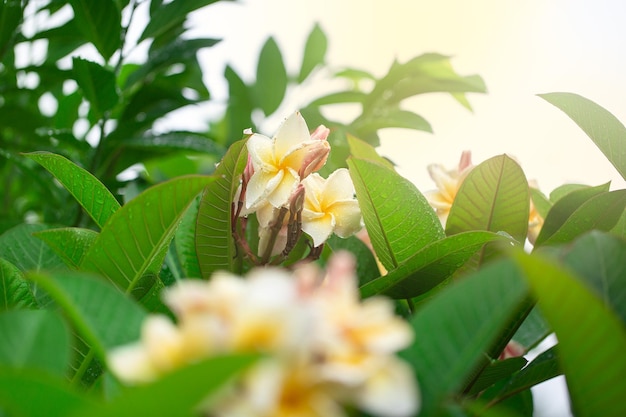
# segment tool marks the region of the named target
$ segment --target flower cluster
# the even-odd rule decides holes
[[[326,139],[331,131],[322,125],[310,133],[305,121],[298,111],[285,120],[273,138],[256,133],[251,134],[247,141],[248,163],[242,177],[242,184],[239,194],[239,216],[256,213],[259,224],[259,242],[258,253],[262,263],[266,263],[270,256],[289,253],[303,231],[311,237],[314,248],[318,248],[334,233],[341,237],[348,237],[359,231],[363,226],[358,203],[354,197],[354,186],[346,169],[339,169],[325,179],[315,172],[324,167],[330,151],[330,146]]]
[[[464,151],[461,157],[457,168],[450,170],[446,170],[441,164],[432,164],[427,167],[430,176],[437,186],[436,190],[427,191],[425,195],[430,204],[435,210],[442,224],[445,226],[450,210],[463,181],[474,167],[471,160],[471,155],[470,151]],[[543,225],[544,220],[538,212],[531,199],[530,204],[528,231],[528,240],[533,244]],[[530,188],[537,188],[536,181],[529,181]]]
[[[373,415],[396,417],[415,415],[419,405],[419,397],[413,372],[407,363],[398,358],[395,353],[411,344],[413,334],[408,324],[394,314],[393,302],[383,297],[374,297],[360,302],[353,258],[347,253],[336,253],[329,261],[325,276],[310,263],[290,274],[283,270],[268,268],[254,270],[245,278],[225,273],[216,273],[210,281],[184,280],[165,291],[164,300],[176,316],[176,324],[164,316],[152,315],[145,321],[140,342],[113,350],[108,357],[109,367],[120,379],[135,383],[153,380],[174,369],[212,355],[227,353],[259,352],[266,355],[246,371],[237,382],[227,388],[212,404],[207,414],[217,416],[326,416],[345,416],[344,405],[351,405]]]

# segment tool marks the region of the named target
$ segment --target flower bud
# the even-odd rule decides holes
[[[310,174],[317,171],[323,167],[328,157],[330,150],[330,146],[328,142],[324,140],[318,140],[320,141],[310,142],[306,147],[306,154],[302,161],[302,165],[298,173],[301,180],[305,178]]]

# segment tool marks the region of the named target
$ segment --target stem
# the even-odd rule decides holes
[[[72,378],[71,383],[75,385],[80,384],[85,373],[88,370],[89,366],[94,358],[95,352],[93,348],[91,348],[87,354],[81,364],[81,365]]]
[[[267,245],[261,258],[261,264],[267,264],[271,255],[272,250],[276,241],[278,235],[283,225],[284,219],[288,211],[288,209],[284,207],[281,207],[277,215],[271,223],[269,227],[270,233],[270,238]]]

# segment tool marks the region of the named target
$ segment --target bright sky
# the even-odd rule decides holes
[[[536,96],[540,93],[562,91],[578,93],[605,107],[621,120],[626,122],[626,55],[623,50],[626,37],[626,3],[619,0],[538,0],[513,1],[493,0],[441,0],[428,2],[419,0],[243,0],[236,3],[221,3],[210,7],[191,23],[202,33],[225,38],[222,43],[204,53],[209,87],[216,98],[225,95],[222,74],[224,61],[232,62],[239,72],[253,79],[258,51],[268,35],[273,35],[284,52],[288,67],[297,71],[306,37],[317,20],[330,39],[328,61],[334,67],[349,66],[365,69],[382,76],[395,57],[402,62],[426,52],[437,52],[453,56],[452,64],[461,75],[480,74],[484,79],[490,92],[486,95],[469,95],[475,112],[467,111],[445,94],[428,94],[406,103],[406,107],[424,116],[433,126],[434,134],[396,129],[382,130],[383,144],[380,151],[398,163],[400,172],[424,191],[433,187],[426,170],[428,163],[438,162],[453,168],[464,149],[471,149],[476,163],[502,153],[517,157],[530,180],[534,178],[545,193],[566,181],[595,185],[612,180],[613,188],[625,188],[626,183],[582,131],[559,110]],[[279,123],[277,118],[265,126],[271,135]],[[280,118],[285,117],[299,105],[296,99]]]

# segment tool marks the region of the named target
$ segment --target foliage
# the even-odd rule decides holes
[[[224,112],[203,131],[155,130],[155,123],[190,105],[210,101],[197,54],[220,40],[189,37],[185,23],[189,14],[216,1],[55,0],[39,1],[1,0],[0,5],[0,178],[4,195],[0,211],[0,414],[26,416],[55,415],[195,415],[196,407],[258,361],[258,354],[228,353],[179,368],[156,381],[136,386],[124,384],[107,367],[107,351],[140,338],[144,319],[152,313],[174,316],[161,298],[162,290],[185,278],[209,280],[217,270],[241,274],[264,262],[290,269],[305,262],[330,263],[333,254],[346,249],[356,257],[362,299],[386,295],[415,333],[414,342],[399,355],[409,363],[422,392],[419,416],[532,416],[531,387],[559,375],[565,375],[575,416],[623,416],[626,366],[626,268],[626,190],[609,190],[609,186],[562,185],[547,196],[529,187],[520,165],[506,155],[495,156],[473,168],[459,188],[444,226],[422,192],[396,172],[392,163],[376,154],[379,130],[391,127],[431,131],[428,121],[402,107],[404,99],[420,94],[443,91],[470,109],[466,93],[485,93],[481,77],[457,75],[446,56],[431,53],[393,64],[380,79],[360,69],[344,68],[330,77],[346,81],[345,88],[313,99],[300,110],[309,126],[326,125],[332,149],[322,173],[348,167],[373,251],[356,237],[332,238],[317,248],[306,233],[291,234],[285,251],[277,256],[258,258],[260,215],[236,216],[248,158],[244,128],[256,129],[256,116],[277,114],[290,89],[308,81],[325,66],[328,39],[318,25],[310,32],[299,69],[287,69],[277,42],[269,37],[260,50],[254,82],[245,80],[229,65],[223,72],[230,96]],[[626,170],[626,127],[599,105],[572,93],[553,93],[541,95],[577,122],[623,176]],[[513,346],[525,354],[553,331],[560,343],[531,361],[500,355]],[[361,112],[348,123],[327,116],[327,105],[358,103]],[[545,223],[530,246],[529,217],[535,208]],[[17,60],[24,48],[45,44],[41,55]],[[296,225],[301,202],[291,202],[286,216]],[[137,45],[126,37],[131,25],[142,25]],[[49,19],[57,23],[27,33],[23,28]],[[143,46],[147,56],[132,61],[129,52]],[[135,175],[119,175],[138,165]],[[135,17],[148,12],[147,24]]]

